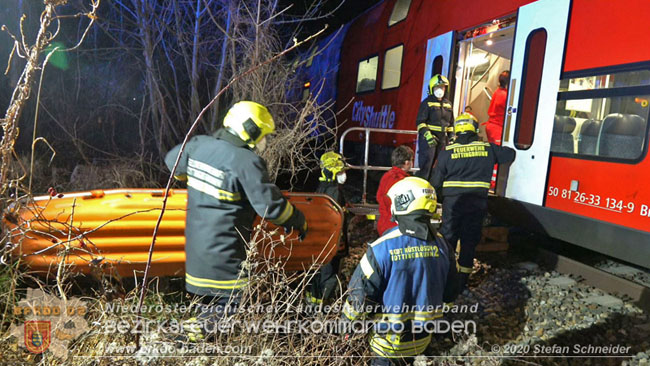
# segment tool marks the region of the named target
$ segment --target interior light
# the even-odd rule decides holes
[[[485,52],[474,51],[470,56],[467,61],[465,66],[468,67],[476,67],[485,63],[489,62],[488,54]]]
[[[493,43],[494,42],[490,39],[486,41],[486,45],[488,46],[491,46]]]

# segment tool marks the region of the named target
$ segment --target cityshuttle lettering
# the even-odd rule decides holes
[[[380,107],[379,111],[375,111],[375,106],[365,106],[362,101],[354,102],[352,113],[352,121],[359,122],[359,125],[363,127],[376,128],[386,128],[391,129],[394,127],[396,116],[391,105],[384,105]]]

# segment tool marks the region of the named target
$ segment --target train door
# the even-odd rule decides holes
[[[421,100],[427,97],[429,81],[433,75],[441,74],[449,78],[450,67],[454,42],[454,32],[451,31],[428,40],[426,52],[425,70],[423,78]],[[416,143],[415,165],[419,167],[417,150],[420,145]]]
[[[421,100],[427,97],[429,81],[434,74],[441,74],[448,78],[450,75],[450,67],[454,42],[454,31],[449,32],[435,37],[428,40],[427,45],[425,69],[422,91]]]
[[[570,0],[539,0],[522,7],[518,11],[511,70],[511,78],[507,103],[507,112],[504,126],[503,145],[513,147],[517,153],[516,158],[505,175],[506,171],[500,172],[499,182],[506,179],[505,196],[520,201],[538,205],[543,204],[549,160],[554,115],[556,108],[566,37]],[[498,189],[499,193],[504,193],[502,184]]]
[[[485,127],[482,123],[488,121],[488,111],[492,96],[498,87],[498,78],[501,73],[510,69],[515,27],[515,16],[467,31],[464,39],[458,42],[458,53],[456,70],[455,74],[454,115],[457,116],[462,113],[468,112],[476,116],[480,123],[480,136],[485,137]]]

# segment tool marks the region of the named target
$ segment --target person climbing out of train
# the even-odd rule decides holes
[[[458,261],[462,287],[466,289],[468,277],[472,273],[475,248],[480,241],[482,234],[482,223],[487,213],[487,200],[494,163],[504,164],[511,163],[515,157],[515,151],[508,147],[502,147],[496,144],[479,141],[478,134],[478,123],[477,118],[469,114],[462,114],[454,121],[454,131],[456,135],[455,143],[448,146],[442,151],[433,175],[433,185],[438,195],[442,197],[442,223],[440,232],[454,248],[460,238],[460,251]]]
[[[404,178],[409,176],[409,172],[413,166],[414,153],[412,149],[404,144],[394,149],[391,155],[391,162],[392,168],[383,175],[380,181],[376,197],[379,207],[379,218],[377,222],[377,230],[380,236],[393,227],[397,226],[396,222],[392,221],[392,216],[390,211],[391,201],[387,194],[389,189],[397,182]]]
[[[505,115],[507,94],[508,92],[507,88],[509,82],[510,74],[507,69],[499,74],[498,81],[499,85],[496,91],[493,93],[488,111],[489,120],[486,123],[486,134],[489,142],[500,146],[502,143],[503,127]],[[498,167],[498,165],[495,165],[493,171],[490,190],[494,190],[496,187],[496,182]]]
[[[175,178],[187,182],[187,210],[185,232],[186,271],[185,280],[187,292],[195,295],[203,306],[198,318],[187,323],[185,329],[190,340],[201,338],[206,334],[207,326],[212,325],[229,310],[237,307],[242,289],[247,286],[248,278],[241,264],[246,258],[246,244],[250,239],[255,213],[288,231],[296,231],[303,240],[307,234],[307,223],[302,212],[293,206],[270,180],[265,162],[253,149],[263,150],[266,144],[266,136],[274,132],[275,128],[274,120],[266,107],[253,101],[239,101],[230,108],[223,120],[223,126],[211,136],[199,135],[190,139],[180,157],[175,173]],[[179,155],[182,145],[177,145],[166,154],[165,163],[171,171]]]
[[[320,159],[321,175],[319,179],[319,184],[316,192],[327,195],[339,204],[344,210],[344,220],[339,243],[339,248],[344,248],[335,255],[331,262],[323,265],[314,275],[308,285],[308,289],[305,294],[305,298],[308,305],[318,305],[332,298],[338,285],[337,275],[341,259],[347,255],[347,229],[349,218],[345,209],[347,203],[342,189],[347,179],[346,171],[347,167],[341,155],[333,151],[324,152]]]
[[[409,363],[426,349],[433,335],[423,329],[434,329],[430,326],[442,316],[441,308],[444,303],[453,302],[459,291],[455,256],[452,248],[431,223],[431,218],[436,209],[436,194],[430,182],[418,177],[406,177],[394,184],[388,192],[391,202],[391,211],[398,224],[370,245],[355,270],[348,286],[348,297],[344,303],[342,318],[344,322],[375,318],[374,328],[370,337],[370,347],[375,356],[370,365],[400,365]]]
[[[418,133],[418,165],[419,171],[416,175],[429,181],[432,168],[436,161],[440,152],[447,143],[447,133],[452,125],[454,119],[451,102],[446,97],[449,86],[449,81],[443,75],[437,74],[429,80],[428,96],[421,102],[416,120],[416,126]]]

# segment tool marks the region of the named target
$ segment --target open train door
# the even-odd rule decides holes
[[[519,8],[517,16],[506,121],[504,130],[503,145],[515,148],[517,155],[508,171],[499,171],[498,193],[509,198],[537,205],[543,205],[550,152],[553,124],[565,46],[570,5],[570,0],[540,0]],[[504,193],[504,180],[508,180]]]
[[[450,68],[454,42],[454,31],[451,31],[428,40],[426,52],[425,71],[424,75],[421,99],[422,101],[427,95],[429,82],[432,76],[436,74],[440,74],[450,79]]]
[[[425,71],[423,77],[422,91],[420,101],[426,98],[428,94],[428,88],[429,82],[433,75],[440,74],[450,79],[450,69],[454,43],[454,30],[432,38],[427,41],[425,67]],[[415,166],[419,166],[417,150],[420,145],[416,143]],[[450,86],[449,90],[454,90]]]

